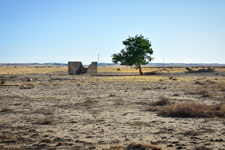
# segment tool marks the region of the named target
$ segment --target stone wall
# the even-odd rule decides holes
[[[68,71],[69,75],[73,75],[82,74],[86,73],[92,75],[97,75],[97,62],[92,62],[90,66],[87,68],[83,67],[82,62],[73,61],[69,61],[68,64]]]
[[[81,74],[83,71],[83,67],[82,62],[68,62],[68,73],[71,75]]]
[[[97,75],[97,62],[92,62],[91,65],[90,64],[87,70],[87,73],[91,75]]]

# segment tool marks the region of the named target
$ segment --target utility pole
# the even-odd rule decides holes
[[[99,62],[99,52],[98,54],[98,64]]]

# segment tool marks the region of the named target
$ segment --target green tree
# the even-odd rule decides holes
[[[126,48],[122,49],[120,53],[117,53],[112,55],[112,59],[113,63],[118,63],[119,61],[121,65],[135,66],[135,67],[139,69],[140,76],[141,75],[143,75],[141,65],[145,65],[149,62],[151,62],[153,58],[151,56],[153,53],[153,51],[151,47],[152,46],[150,41],[148,39],[141,35],[137,35],[134,37],[130,37],[124,41],[123,40],[123,44],[125,47]]]

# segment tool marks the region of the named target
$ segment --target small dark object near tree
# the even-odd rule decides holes
[[[145,72],[144,75],[156,75],[160,74],[156,71],[151,71],[153,72]]]
[[[112,55],[112,59],[113,63],[117,63],[120,62],[122,66],[123,65],[134,66],[139,69],[140,76],[141,75],[143,75],[141,65],[145,65],[149,62],[151,62],[153,58],[151,56],[153,53],[153,51],[151,47],[152,46],[150,41],[148,39],[141,35],[137,35],[134,37],[130,37],[124,41],[123,42],[124,47],[125,45],[125,49],[122,49],[120,53],[114,54]]]

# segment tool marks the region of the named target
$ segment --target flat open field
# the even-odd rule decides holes
[[[68,149],[81,150],[86,149],[125,150],[165,149],[173,150],[177,149],[192,150],[224,150],[225,146],[225,68],[216,68],[212,71],[207,71],[207,68],[143,68],[143,72],[149,72],[153,75],[138,76],[138,70],[130,67],[98,67],[98,76],[80,75],[73,76],[67,74],[67,67],[39,66],[0,66],[0,149],[16,150],[25,149]]]

